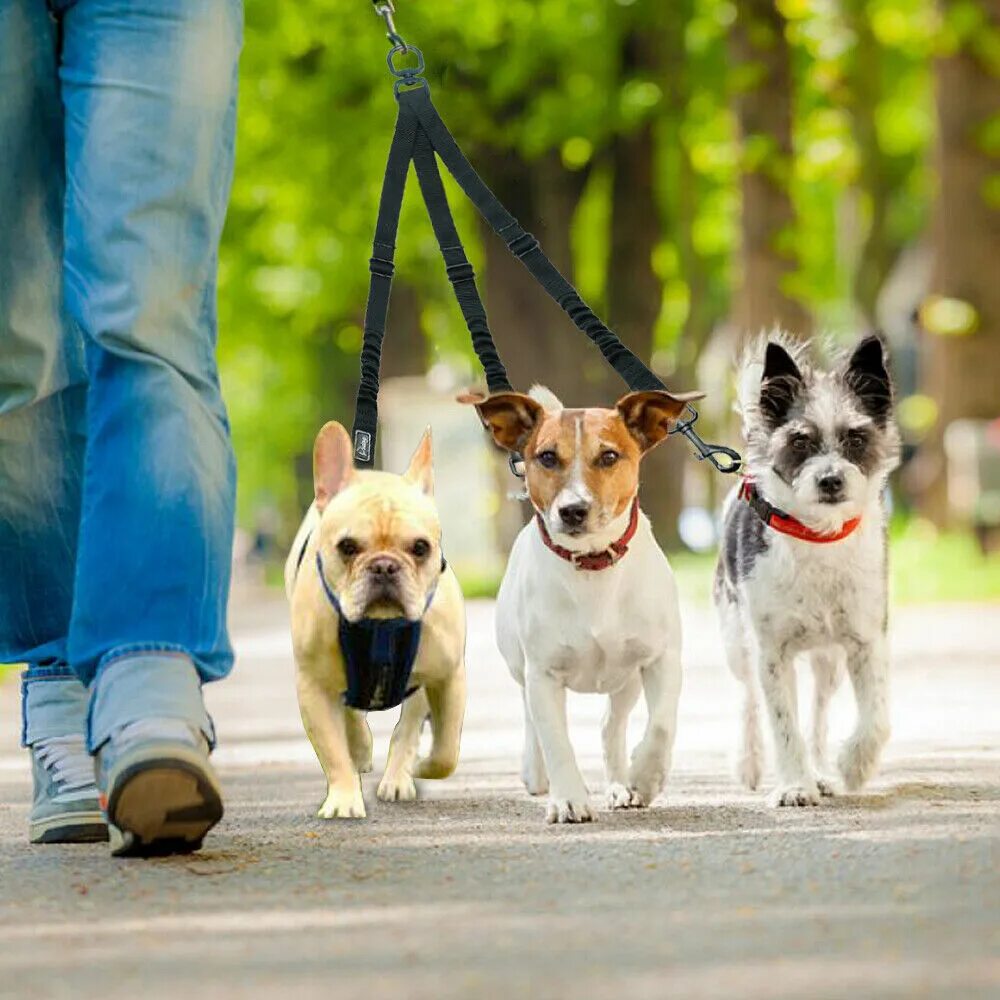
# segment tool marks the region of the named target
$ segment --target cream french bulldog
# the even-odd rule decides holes
[[[314,447],[315,500],[303,522],[286,563],[285,580],[291,607],[292,637],[297,669],[297,693],[303,724],[327,778],[328,792],[318,814],[321,818],[362,818],[366,815],[359,773],[372,770],[372,737],[363,708],[348,707],[359,686],[373,694],[365,660],[372,648],[415,652],[410,675],[402,675],[406,695],[390,742],[386,770],[376,792],[382,801],[413,800],[417,793],[414,778],[447,778],[457,765],[466,698],[464,605],[459,583],[441,554],[441,527],[433,496],[432,443],[427,429],[404,475],[354,470],[350,437],[341,424],[329,421],[319,432]],[[433,739],[429,756],[417,762],[419,735],[429,715]],[[386,695],[380,680],[373,693],[376,701]]]

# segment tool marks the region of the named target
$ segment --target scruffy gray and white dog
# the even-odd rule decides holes
[[[744,687],[741,737],[738,752],[738,776],[750,789],[758,788],[764,771],[758,694],[762,692],[772,727],[779,782],[771,801],[780,806],[818,805],[821,796],[834,793],[824,776],[828,705],[846,666],[859,710],[855,729],[839,756],[838,769],[847,789],[858,789],[873,773],[889,735],[887,623],[886,478],[898,463],[899,437],[893,417],[893,392],[883,345],[875,335],[863,338],[850,355],[826,370],[808,361],[810,347],[778,332],[751,345],[739,363],[739,402],[747,448],[744,481],[726,501],[722,549],[713,589],[729,665]],[[807,654],[815,676],[812,738],[808,748],[799,726],[794,658]]]

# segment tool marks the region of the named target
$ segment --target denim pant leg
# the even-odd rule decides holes
[[[89,745],[94,751],[120,726],[151,715],[183,717],[212,737],[211,725],[201,704],[200,683],[226,676],[233,661],[226,626],[235,501],[235,465],[215,361],[217,253],[232,172],[237,65],[242,33],[242,9],[238,0],[80,0],[63,13],[60,76],[65,115],[67,186],[65,217],[64,284],[67,308],[84,332],[89,385],[82,511],[68,654],[75,670],[92,688]]]
[[[27,662],[22,691],[23,739],[27,745],[48,737],[84,733],[87,694],[67,663],[67,637],[72,604],[84,442],[85,376],[82,337],[62,310],[63,118],[58,87],[56,28],[39,0],[0,0],[0,133],[3,159],[0,168],[0,662]]]

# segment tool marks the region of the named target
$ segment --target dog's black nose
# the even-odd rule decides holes
[[[817,478],[817,487],[822,499],[829,500],[838,499],[842,494],[844,487],[844,477],[839,473],[827,473]]]
[[[380,556],[371,560],[368,567],[368,571],[376,576],[383,577],[391,577],[399,573],[400,565],[395,559],[385,556]]]
[[[589,508],[587,504],[581,503],[577,503],[559,507],[559,516],[564,525],[570,528],[576,528],[582,526],[586,519]]]

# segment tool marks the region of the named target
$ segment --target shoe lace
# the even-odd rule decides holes
[[[85,748],[83,736],[69,735],[71,736],[52,737],[36,744],[34,748],[37,758],[51,776],[56,785],[65,791],[70,791],[85,788],[95,783],[93,763]]]

